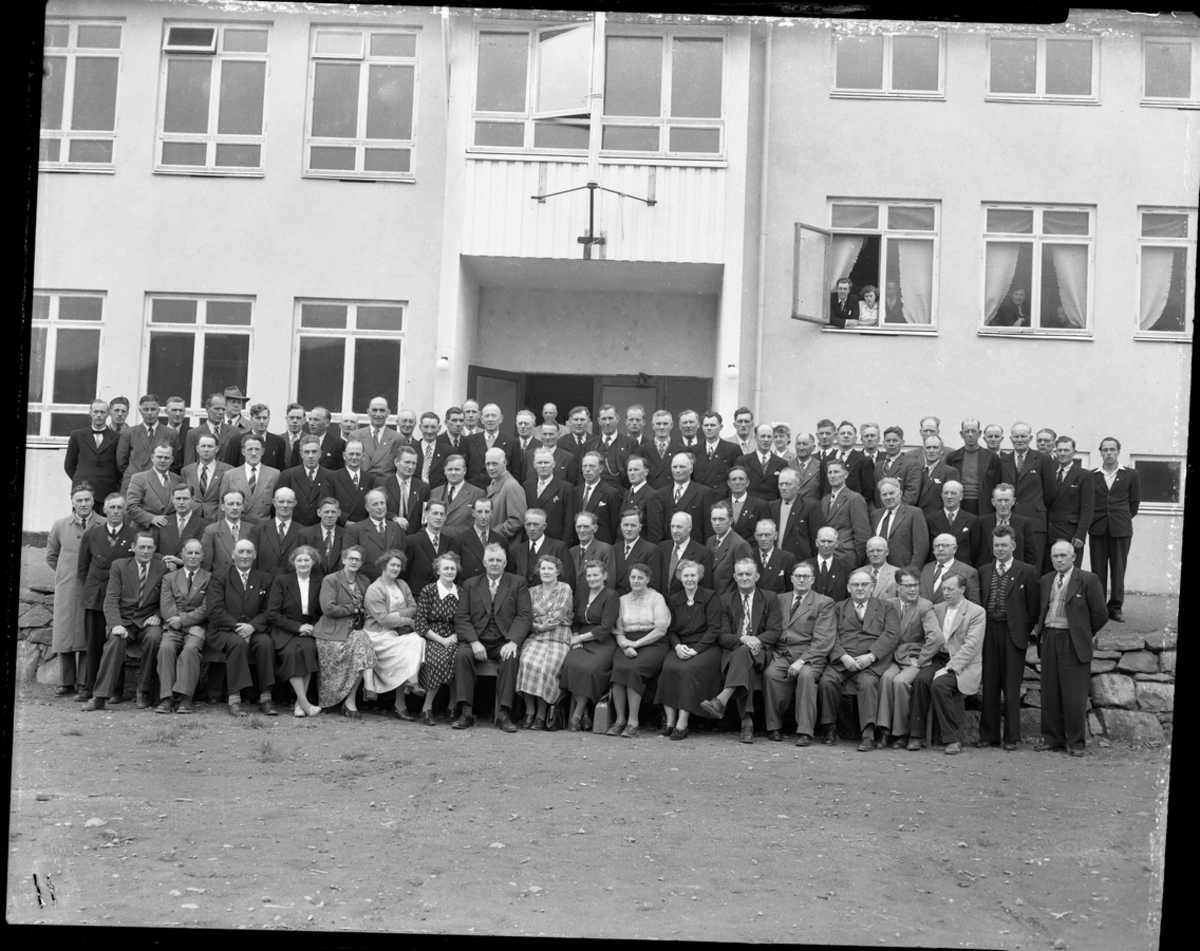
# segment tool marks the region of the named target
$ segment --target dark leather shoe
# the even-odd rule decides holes
[[[191,714],[195,711],[192,697],[182,697],[179,701],[178,707],[174,710],[176,714]]]
[[[685,740],[690,733],[690,728],[685,727],[682,730],[678,728],[673,729],[669,737],[670,740],[675,741]]]
[[[431,711],[423,710],[420,716],[420,721],[423,725],[430,726],[437,726],[436,721]]]
[[[962,744],[958,742],[952,742],[947,745],[944,751],[945,755],[956,755],[962,752]]]
[[[826,729],[822,737],[823,744],[828,745],[833,745],[836,741],[836,726],[828,726]]]
[[[726,707],[725,703],[715,698],[701,701],[701,708],[706,714],[715,719],[721,719],[724,715]]]
[[[155,707],[154,712],[158,714],[170,714],[174,712],[174,706],[173,701],[169,698],[163,700]]]
[[[521,728],[527,730],[532,729],[535,721],[535,713],[527,713],[521,723]]]
[[[1069,755],[1072,757],[1085,757],[1085,748],[1069,748]]]
[[[754,741],[754,733],[752,723],[748,723],[744,722],[741,727],[739,734],[739,739],[741,743],[752,744]]]
[[[1119,609],[1109,610],[1109,619],[1118,623],[1124,623],[1125,621],[1122,611]]]
[[[888,748],[891,738],[890,731],[886,729],[881,729],[879,732],[878,738],[875,743],[875,748],[881,750]]]
[[[402,703],[398,703],[396,707],[384,711],[384,716],[404,721],[415,721],[417,716],[408,711]]]
[[[1015,751],[1018,747],[1018,743],[1006,742],[1003,743],[1003,749],[1006,751]]]
[[[626,721],[617,721],[619,722],[614,722],[606,732],[605,736],[619,736],[626,727]]]
[[[593,720],[590,714],[585,713],[580,720],[580,730],[586,732],[591,732],[593,725]]]
[[[149,697],[145,692],[139,691],[136,697],[136,705],[137,709],[147,709],[151,706]]]
[[[536,731],[546,731],[546,722],[544,718],[540,717],[535,717],[529,729]]]
[[[85,688],[78,688],[74,700],[76,702],[83,703],[89,701],[93,696],[92,691]]]
[[[1066,748],[1063,746],[1053,745],[1048,743],[1043,740],[1041,740],[1035,745],[1034,750],[1038,752],[1049,751],[1060,751]]]
[[[498,729],[508,733],[517,732],[517,727],[512,721],[509,715],[503,712],[498,712],[495,718],[495,722]]]
[[[918,738],[910,738],[906,747],[906,751],[918,751],[923,748],[923,744]]]
[[[573,719],[568,722],[567,731],[570,732],[581,732],[581,721],[578,719]]]
[[[259,701],[260,713],[269,716],[277,716],[278,714],[276,709],[271,699],[266,698]]]
[[[106,706],[106,698],[92,697],[80,708],[84,712],[103,711]]]
[[[240,701],[230,701],[228,705],[230,715],[239,718],[248,716],[247,712]]]
[[[115,696],[107,698],[108,705],[118,705],[124,702],[124,697],[120,694],[115,695]]]
[[[872,737],[867,734],[863,734],[860,739],[860,742],[857,747],[857,751],[871,751],[874,747],[874,743]]]
[[[773,730],[769,732],[767,737],[769,741],[776,742],[782,742],[783,737],[781,731],[777,730]]]
[[[893,739],[890,745],[890,749],[897,750],[905,749],[907,745],[908,739],[908,735],[900,735]]]
[[[475,721],[474,715],[470,713],[462,713],[451,723],[451,727],[457,730],[461,730],[469,728],[473,726]]]
[[[59,697],[75,694],[75,688],[74,684],[69,686],[59,686],[54,688],[54,695]]]
[[[659,735],[663,737],[670,737],[675,728],[673,724],[667,724],[659,731]]]
[[[795,745],[799,747],[807,747],[810,745],[812,737],[807,734],[798,734],[795,741]]]
[[[980,740],[973,744],[975,748],[986,748],[1000,746],[999,742]]]

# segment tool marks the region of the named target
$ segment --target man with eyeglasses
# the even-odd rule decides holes
[[[899,633],[892,660],[880,679],[878,718],[879,733],[875,748],[903,749],[907,746],[912,688],[920,669],[918,661],[925,638],[924,620],[933,607],[929,600],[919,596],[919,577],[916,571],[906,567],[896,571],[897,597],[890,599],[899,619]]]

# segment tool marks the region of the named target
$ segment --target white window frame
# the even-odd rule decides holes
[[[121,80],[123,71],[122,53],[125,36],[125,19],[73,19],[57,17],[46,19],[45,27],[67,26],[69,30],[67,47],[44,47],[43,56],[63,56],[66,60],[61,126],[57,129],[39,128],[39,140],[57,140],[59,144],[59,158],[56,162],[39,159],[38,171],[114,173],[120,117]],[[117,82],[114,94],[113,130],[71,130],[76,66],[76,60],[81,55],[88,58],[111,58],[117,61]],[[109,162],[72,162],[67,159],[71,140],[108,140],[112,142],[113,160]],[[121,44],[116,48],[81,48],[77,46],[78,31],[80,26],[118,27],[121,32]]]
[[[881,324],[875,327],[853,327],[837,328],[828,324],[829,315],[826,311],[823,330],[837,334],[892,335],[898,334],[924,336],[936,335],[938,329],[941,202],[936,200],[914,200],[867,198],[830,198],[828,202],[827,226],[829,246],[837,235],[877,236],[880,240],[880,270],[877,287],[880,321],[884,316],[884,302],[887,273],[887,243],[891,240],[928,240],[933,244],[930,313],[930,324]],[[889,206],[916,207],[928,207],[934,210],[934,227],[932,231],[892,229],[887,227],[887,210]],[[869,205],[878,208],[878,227],[872,229],[836,228],[832,225],[833,209],[840,205]],[[828,308],[829,286],[840,276],[831,273],[826,276],[825,307]]]
[[[164,21],[159,81],[159,101],[157,110],[154,167],[155,173],[227,177],[264,177],[265,171],[268,90],[270,79],[271,24],[263,22],[174,21]],[[226,62],[261,62],[265,64],[262,109],[262,130],[260,134],[218,134],[221,82]],[[207,131],[203,133],[164,132],[169,64],[172,60],[211,63]],[[219,145],[256,145],[259,149],[259,164],[254,167],[216,165],[216,150]],[[206,144],[206,162],[202,165],[179,165],[163,163],[163,152],[167,143]],[[260,52],[223,51],[226,30],[241,31],[245,30],[260,31],[267,33],[267,50]],[[168,44],[171,29],[178,27],[215,30],[214,48],[207,50],[199,48],[173,47]]]
[[[392,409],[388,422],[394,423],[404,398],[408,352],[407,330],[410,317],[408,300],[353,299],[305,297],[295,299],[292,362],[291,393],[299,394],[301,340],[306,337],[346,339],[348,343],[343,356],[342,405],[336,409],[327,407],[336,421],[340,422],[344,416],[354,415],[357,421],[362,413],[352,405],[354,381],[354,357],[359,342],[381,339],[400,342],[400,359],[397,394],[385,394]],[[398,307],[402,308],[401,331],[357,329],[357,311],[360,306],[375,306]],[[347,323],[345,328],[302,328],[302,309],[305,304],[346,306],[347,310]]]
[[[344,180],[414,182],[416,178],[420,90],[420,69],[419,62],[421,31],[420,26],[371,26],[336,24],[322,24],[311,28],[309,39],[307,87],[302,162],[302,177]],[[367,139],[366,130],[370,68],[372,64],[411,66],[413,71],[412,125],[410,139]],[[339,62],[360,64],[356,122],[356,137],[348,138],[314,136],[312,132],[316,66],[323,62]],[[409,167],[407,172],[371,171],[365,170],[365,155],[368,148],[407,150],[409,154]],[[355,154],[355,169],[312,169],[311,152],[314,147],[354,148]],[[378,55],[370,53],[370,38],[372,34],[409,35],[414,39],[414,55],[410,57]],[[332,54],[317,52],[318,37],[324,34],[358,34],[362,41],[359,53]]]
[[[1094,336],[1096,207],[1079,205],[996,202],[983,204],[981,211],[981,274],[979,322],[977,334],[1013,337],[1050,337],[1091,340]],[[1041,248],[1044,243],[1082,245],[1088,247],[1088,279],[1085,326],[1079,329],[1003,326],[988,325],[984,323],[986,319],[987,248],[989,241],[1031,245],[1031,269],[1028,301],[1031,316],[1041,311],[1041,277],[1042,259]],[[1088,236],[1045,234],[1042,225],[1044,213],[1048,211],[1086,212],[1089,216],[1089,231]],[[988,233],[987,228],[987,211],[995,210],[1032,211],[1034,217],[1033,232],[1028,234]]]
[[[1082,33],[1034,34],[1013,33],[1009,34],[991,34],[988,38],[987,60],[984,73],[985,99],[991,101],[1072,103],[1088,105],[1099,104],[1100,63],[1100,45],[1098,36]],[[1087,95],[1074,95],[1046,92],[1046,44],[1057,40],[1070,40],[1075,41],[1090,40],[1092,45],[1092,59],[1091,92]],[[1002,40],[1012,39],[1037,40],[1035,83],[1035,93],[993,92],[990,87],[991,75],[992,41],[997,39]]]
[[[1134,322],[1135,339],[1191,343],[1193,337],[1195,306],[1197,253],[1197,231],[1198,219],[1197,208],[1144,207],[1138,207],[1138,251],[1136,265],[1136,289]],[[1141,330],[1140,323],[1141,284],[1143,272],[1142,263],[1142,252],[1146,247],[1157,248],[1186,248],[1186,280],[1184,292],[1184,331],[1163,331]],[[1187,238],[1141,237],[1141,219],[1143,214],[1174,214],[1187,216]]]
[[[1179,464],[1180,476],[1179,503],[1170,503],[1147,501],[1143,498],[1139,506],[1139,514],[1155,514],[1160,515],[1183,516],[1185,507],[1187,471],[1188,466],[1186,457],[1172,454],[1140,453],[1131,453],[1128,458],[1127,467],[1136,471],[1136,462],[1140,461],[1157,462],[1173,462]]]
[[[210,333],[223,336],[240,335],[248,337],[247,356],[247,378],[253,380],[254,358],[254,327],[257,303],[255,296],[234,294],[196,294],[165,292],[148,292],[145,298],[143,353],[140,369],[143,393],[149,389],[149,380],[152,334],[171,334],[191,336],[194,340],[191,391],[187,393],[157,393],[164,402],[172,395],[183,396],[187,405],[187,415],[205,418],[204,406],[208,393],[203,392],[204,360],[206,338]],[[152,322],[153,304],[154,300],[187,300],[197,302],[196,323]],[[230,302],[249,303],[251,310],[250,323],[246,325],[234,324],[211,324],[207,322],[207,305],[212,302]]]
[[[1187,36],[1155,35],[1143,35],[1142,40],[1141,81],[1141,105],[1147,107],[1200,109],[1200,38]],[[1185,97],[1148,96],[1146,92],[1146,47],[1147,43],[1168,43],[1191,46],[1191,69],[1190,74],[1191,86],[1189,96]]]
[[[41,413],[38,432],[25,437],[31,443],[49,445],[65,445],[69,436],[51,436],[51,417],[53,413],[89,414],[91,401],[85,404],[67,403],[54,400],[55,367],[57,356],[58,330],[82,329],[99,331],[97,346],[97,392],[91,399],[97,398],[102,378],[105,330],[107,316],[107,292],[100,290],[61,290],[36,288],[33,295],[49,297],[48,317],[31,320],[31,327],[46,330],[46,340],[42,384],[42,400],[35,402],[27,402],[28,413]],[[98,298],[101,302],[101,316],[99,320],[59,320],[61,298]]]
[[[835,31],[832,37],[830,95],[835,98],[874,98],[940,100],[945,100],[946,36],[944,31],[929,30],[925,31],[894,30],[860,31],[841,30]],[[938,87],[934,90],[895,90],[891,88],[893,79],[893,51],[894,37],[928,37],[938,39]],[[839,38],[864,35],[878,35],[884,37],[884,48],[882,85],[881,89],[865,89],[837,86],[837,62],[839,47]]]

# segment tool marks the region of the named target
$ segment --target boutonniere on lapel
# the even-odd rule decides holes
[[[261,596],[265,596],[268,592],[264,589],[260,589],[257,593]]]

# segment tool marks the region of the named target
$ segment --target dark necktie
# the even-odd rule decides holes
[[[202,497],[207,493],[208,485],[208,465],[201,466],[199,485]]]
[[[187,588],[187,595],[190,597],[193,591],[194,579],[194,571],[188,571],[187,574],[188,585]]]
[[[452,505],[453,501],[456,491],[456,486],[452,485],[448,487],[446,500],[448,509]]]
[[[884,520],[882,535],[886,539],[890,537],[890,533],[892,529],[892,523],[894,512],[890,510]]]
[[[279,541],[281,545],[284,543],[286,533],[286,529],[284,523],[279,522],[277,528]]]
[[[325,533],[325,553],[327,557],[331,554],[333,545],[334,535],[332,530],[326,528]]]
[[[248,482],[248,487],[251,494],[255,492],[257,481],[257,466],[251,468],[251,473]]]
[[[743,615],[741,629],[741,634],[744,636],[750,634],[751,614],[751,595],[747,594],[743,596]]]
[[[144,599],[148,572],[145,565],[139,565],[139,572],[138,605],[140,605]]]
[[[1067,470],[1068,469],[1060,467],[1058,474],[1058,484],[1062,485],[1064,481]]]

